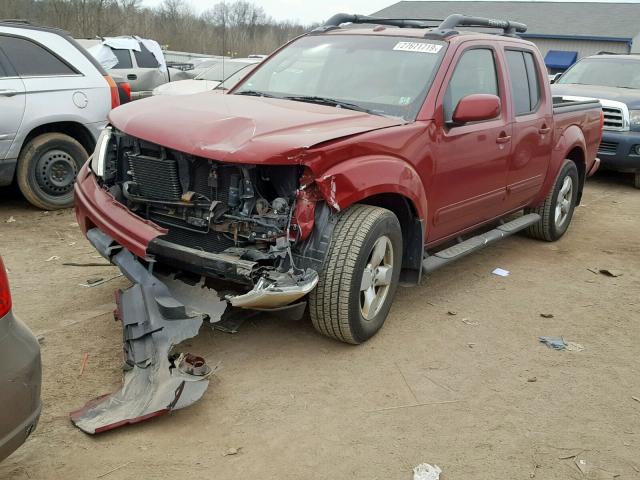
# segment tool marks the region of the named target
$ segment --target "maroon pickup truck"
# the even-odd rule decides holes
[[[398,283],[417,284],[422,275],[519,230],[544,241],[556,241],[567,231],[587,177],[598,168],[597,151],[604,119],[598,101],[565,101],[551,96],[543,59],[534,45],[517,37],[527,26],[516,22],[452,15],[438,25],[428,20],[394,20],[339,14],[317,29],[286,44],[270,56],[230,93],[150,98],[115,109],[93,155],[79,175],[76,187],[77,221],[97,249],[109,260],[124,250],[149,272],[167,271],[172,279],[189,276],[205,296],[203,285],[212,286],[228,309],[268,310],[300,316],[307,310],[316,329],[323,334],[354,345],[366,341],[380,329],[388,315]],[[468,27],[495,28],[498,34],[469,32]],[[113,262],[131,272],[131,261]]]

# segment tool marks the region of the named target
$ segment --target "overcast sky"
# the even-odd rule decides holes
[[[309,24],[326,20],[335,13],[349,13],[370,14],[395,3],[395,0],[254,0],[255,4],[263,7],[267,14],[278,20],[296,20],[304,24]],[[197,12],[205,11],[220,0],[187,0]],[[144,0],[144,4],[148,6],[155,6],[161,4],[162,0]],[[626,0],[602,0],[608,3],[612,1],[620,2]],[[639,0],[629,0],[637,4]]]

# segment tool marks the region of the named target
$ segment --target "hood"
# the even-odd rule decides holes
[[[186,95],[205,92],[206,91],[213,90],[221,83],[216,81],[202,80],[189,79],[185,80],[175,81],[163,84],[155,88],[153,92],[154,95]]]
[[[593,98],[607,100],[617,101],[625,104],[631,109],[636,109],[640,108],[640,90],[624,88],[593,85],[567,84],[551,84],[551,90],[553,95],[567,95]]]
[[[292,164],[298,160],[302,151],[317,144],[378,129],[404,124],[404,119],[383,117],[357,111],[293,101],[236,95],[217,95],[208,92],[200,94],[183,96],[155,96],[118,107],[110,113],[109,120],[116,128],[132,136],[173,149],[194,155],[221,161],[244,163]]]

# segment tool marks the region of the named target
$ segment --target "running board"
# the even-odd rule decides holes
[[[494,229],[487,232],[468,239],[448,248],[438,252],[430,256],[426,256],[423,260],[422,265],[424,273],[430,273],[445,265],[520,231],[536,223],[541,220],[541,215],[534,213],[529,213],[509,222],[503,224]]]

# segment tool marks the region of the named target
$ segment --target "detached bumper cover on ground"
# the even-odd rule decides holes
[[[187,354],[170,354],[173,346],[189,338],[197,335],[206,313],[189,313],[185,305],[173,297],[168,287],[151,273],[127,250],[116,247],[119,251],[114,254],[113,240],[95,228],[88,237],[100,253],[120,268],[127,278],[133,282],[133,286],[118,295],[118,314],[123,324],[124,348],[127,366],[131,368],[125,372],[123,386],[119,391],[97,398],[71,414],[71,421],[85,433],[94,434],[113,429],[127,424],[136,423],[191,405],[202,397],[209,384],[209,377],[213,373],[202,358]],[[227,306],[223,301],[214,300],[207,314],[212,317],[221,316]]]

